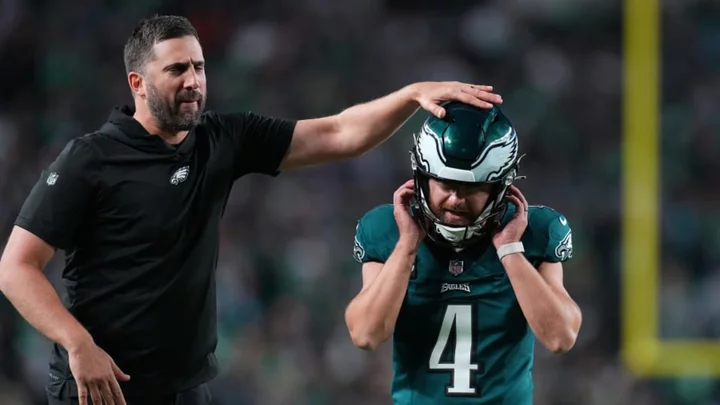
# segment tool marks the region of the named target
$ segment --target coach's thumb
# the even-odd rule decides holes
[[[126,374],[116,365],[114,361],[112,361],[112,366],[113,372],[116,378],[120,381],[121,381],[125,382],[130,380],[130,376]]]
[[[428,111],[440,119],[444,118],[445,114],[445,109],[441,106],[429,99],[423,97],[417,100],[421,107]]]
[[[435,104],[430,110],[432,113],[432,114],[441,119],[443,119],[445,116],[445,110],[444,108],[440,106]]]

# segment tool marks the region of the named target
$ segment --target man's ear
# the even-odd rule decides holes
[[[140,73],[136,72],[130,72],[128,75],[128,83],[131,90],[133,94],[139,96],[144,97],[146,93],[145,84],[145,79]]]

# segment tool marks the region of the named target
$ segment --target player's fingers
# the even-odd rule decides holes
[[[509,189],[512,195],[516,197],[521,203],[523,207],[526,212],[528,211],[529,205],[525,197],[521,191],[516,186],[512,185],[511,185]]]
[[[497,94],[493,93],[488,90],[483,90],[476,86],[471,85],[469,86],[462,86],[461,91],[482,100],[495,104],[502,104],[503,101],[501,96]]]
[[[522,202],[516,197],[512,195],[507,195],[506,197],[508,201],[516,207],[516,210],[514,214],[514,217],[518,217],[523,215],[525,214],[525,210],[523,206],[522,207]]]
[[[520,198],[520,193],[518,188],[514,185],[510,185],[507,190],[508,195],[511,195]]]
[[[127,405],[118,382],[116,380],[112,380],[110,383],[110,388],[114,397],[116,405]]]
[[[519,197],[523,203],[527,211],[528,207],[529,209],[529,204],[526,198],[522,192],[518,189],[516,187],[517,193]]]
[[[414,191],[414,180],[408,180],[395,191],[394,194],[395,195],[401,192],[402,191]]]
[[[414,189],[414,180],[412,179],[407,181],[397,190],[404,189]]]
[[[515,196],[511,194],[508,194],[504,197],[511,203],[517,206],[522,204],[518,197]],[[522,207],[518,207],[516,208],[520,208]]]
[[[394,203],[397,204],[406,204],[410,199],[413,196],[414,192],[412,189],[401,189],[403,190],[398,190],[395,194],[394,199]]]

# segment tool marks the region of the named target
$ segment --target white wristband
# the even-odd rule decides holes
[[[514,242],[500,246],[497,250],[497,252],[499,259],[502,259],[504,256],[515,253],[524,253],[524,246],[522,242]]]

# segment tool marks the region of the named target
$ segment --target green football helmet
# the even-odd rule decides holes
[[[425,121],[420,131],[414,135],[414,145],[411,151],[411,161],[415,185],[411,211],[414,216],[427,232],[427,236],[436,242],[458,248],[467,246],[489,236],[499,223],[507,208],[505,197],[508,188],[518,177],[519,152],[518,137],[512,124],[496,105],[491,109],[482,109],[459,102],[450,102],[443,105],[447,113],[443,119],[430,115]],[[468,183],[489,183],[492,191],[481,214],[469,226],[456,226],[445,224],[429,209],[429,178],[445,181]]]

